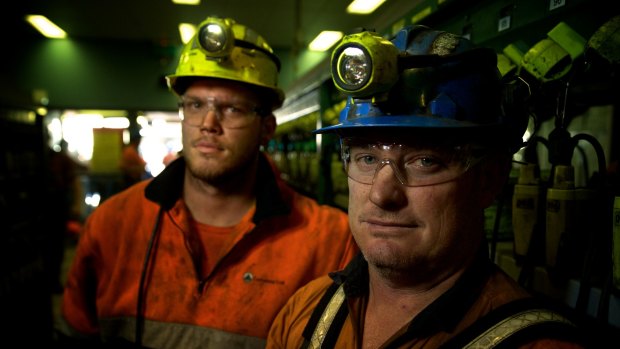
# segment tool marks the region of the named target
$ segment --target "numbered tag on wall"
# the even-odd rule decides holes
[[[509,29],[511,24],[511,17],[510,15],[506,15],[508,16],[501,17],[498,22],[498,32],[500,32]]]
[[[512,15],[514,8],[514,4],[509,4],[511,5],[504,6],[499,12],[498,28],[498,32],[501,32],[507,30],[511,27]]]
[[[549,10],[552,11],[562,7],[565,6],[565,0],[550,0],[549,3]]]

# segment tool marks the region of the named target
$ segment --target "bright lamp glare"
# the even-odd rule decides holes
[[[196,32],[196,28],[193,24],[187,23],[182,23],[180,24],[179,25],[179,30],[182,42],[184,44],[188,43],[195,34]]]
[[[336,43],[343,37],[343,33],[338,31],[322,31],[309,45],[309,49],[312,51],[325,51],[332,47]]]
[[[358,14],[367,14],[371,13],[377,9],[381,4],[385,2],[385,0],[353,0],[347,8],[347,13]]]
[[[43,35],[49,38],[65,38],[67,35],[67,33],[55,24],[45,17],[41,15],[27,15],[26,20]]]

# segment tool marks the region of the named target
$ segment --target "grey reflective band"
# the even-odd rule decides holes
[[[345,298],[345,294],[342,285],[340,285],[330,300],[319,320],[311,338],[308,348],[317,349],[321,348],[326,335],[339,309]]]
[[[539,323],[550,322],[554,322],[574,325],[571,321],[556,313],[545,309],[531,309],[513,315],[500,321],[470,342],[463,348],[472,349],[486,349],[495,347],[502,341],[513,334],[523,329]]]

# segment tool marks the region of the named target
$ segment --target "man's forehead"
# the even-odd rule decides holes
[[[254,99],[258,98],[255,91],[251,87],[244,83],[212,78],[199,78],[201,79],[188,80],[187,88],[185,91],[184,96],[193,93],[207,91],[214,91],[220,93],[225,93],[230,95],[239,96],[246,99]]]
[[[388,144],[401,144],[415,147],[434,148],[453,147],[462,144],[457,138],[447,136],[440,133],[408,132],[403,132],[399,130],[392,130],[392,132],[387,132],[357,133],[353,135],[349,135],[343,138],[353,143],[362,144],[366,143],[369,144],[375,143]]]

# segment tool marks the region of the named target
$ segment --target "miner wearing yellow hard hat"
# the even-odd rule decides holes
[[[153,179],[141,182],[106,200],[88,219],[69,275],[62,308],[68,335],[119,345],[127,342],[150,348],[263,348],[270,324],[290,295],[313,278],[343,267],[358,251],[349,230],[346,214],[339,209],[323,205],[292,190],[278,175],[273,163],[261,149],[273,136],[277,124],[272,112],[283,104],[284,92],[277,86],[280,63],[265,39],[253,30],[229,18],[209,17],[199,25],[196,36],[183,48],[175,74],[167,76],[168,86],[178,98],[183,140],[182,154]]]

